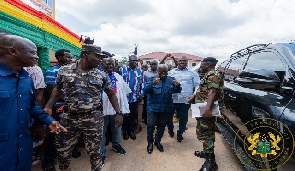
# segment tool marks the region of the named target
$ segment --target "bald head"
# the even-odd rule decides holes
[[[26,67],[33,66],[37,63],[38,58],[37,53],[37,48],[35,44],[31,41],[28,39],[13,35],[5,35],[0,38],[0,61],[12,69],[16,71],[18,70],[19,71],[22,67]]]
[[[159,77],[161,80],[166,79],[166,78],[168,74],[168,66],[165,64],[162,64],[158,65],[158,73]]]
[[[115,66],[115,60],[111,57],[107,57],[109,58],[103,58],[103,67],[105,71],[109,73],[112,72],[113,72],[113,70]]]

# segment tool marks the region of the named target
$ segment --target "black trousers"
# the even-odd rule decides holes
[[[55,133],[51,133],[49,129],[47,138],[45,142],[46,144],[44,150],[44,159],[43,166],[45,166],[54,165],[54,161],[57,156],[57,152],[55,144]],[[60,117],[56,114],[56,110],[61,106],[54,106],[52,110],[52,116],[56,121],[60,121]]]
[[[126,113],[123,117],[123,125],[122,127],[124,132],[131,133],[129,132],[134,132],[135,125],[135,121],[136,117],[137,109],[138,102],[137,101],[135,102],[129,103],[129,108],[130,112],[127,117]]]
[[[147,139],[148,143],[157,142],[161,142],[161,138],[162,138],[164,133],[167,120],[169,116],[169,113],[163,112],[156,112],[148,111],[147,114]],[[156,126],[157,128],[156,133],[154,139],[154,132]]]

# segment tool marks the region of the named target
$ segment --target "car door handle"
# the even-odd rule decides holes
[[[228,96],[232,99],[236,99],[236,97],[230,94]]]

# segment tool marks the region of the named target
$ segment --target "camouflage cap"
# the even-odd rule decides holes
[[[202,62],[216,62],[217,64],[218,60],[216,58],[212,57],[207,57],[203,59]]]
[[[89,44],[83,44],[82,47],[82,52],[94,52],[96,54],[104,56],[104,55],[101,50],[101,47],[95,46],[97,45]]]

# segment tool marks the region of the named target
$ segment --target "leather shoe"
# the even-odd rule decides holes
[[[206,156],[205,152],[204,154],[203,151],[195,151],[194,155],[201,158],[205,158]]]
[[[129,137],[128,133],[124,131],[123,136],[123,137],[124,140],[128,140],[129,138]]]
[[[151,154],[153,151],[153,143],[148,143],[147,150],[148,154]]]
[[[135,140],[136,138],[136,136],[134,132],[130,132],[130,134],[129,135],[131,139]]]
[[[163,146],[158,142],[156,142],[154,143],[159,151],[162,152],[164,151]]]

